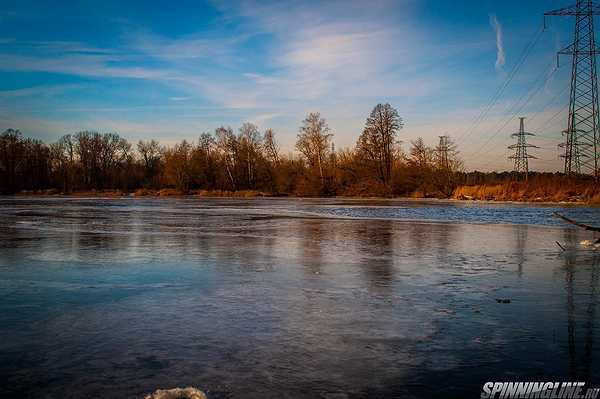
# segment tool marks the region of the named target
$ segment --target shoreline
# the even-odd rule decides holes
[[[23,192],[12,194],[0,194],[0,197],[32,197],[79,198],[83,199],[94,198],[112,199],[127,198],[174,198],[239,199],[286,199],[309,200],[333,200],[378,201],[412,201],[464,203],[517,204],[563,206],[580,206],[599,207],[600,204],[589,201],[578,200],[564,201],[532,200],[516,200],[453,198],[417,197],[400,196],[396,197],[362,196],[317,196],[313,197],[278,194],[254,191],[239,191],[195,190],[188,193],[179,192],[169,189],[169,193],[161,193],[162,190],[142,193],[138,193],[139,190],[128,192],[117,190],[79,191],[71,193],[41,192]]]

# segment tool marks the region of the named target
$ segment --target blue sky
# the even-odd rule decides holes
[[[285,152],[292,151],[300,122],[308,112],[319,111],[329,121],[337,148],[353,146],[373,105],[389,101],[406,121],[399,138],[406,144],[420,135],[433,146],[439,135],[448,134],[457,140],[468,169],[502,170],[511,168],[506,147],[513,142],[509,135],[518,129],[518,116],[527,116],[526,129],[541,135],[531,141],[540,146],[531,165],[535,170],[560,170],[557,146],[566,123],[569,69],[567,58],[555,72],[556,50],[569,44],[573,19],[554,17],[509,85],[480,123],[474,123],[527,47],[541,30],[543,12],[567,5],[563,0],[493,1],[291,1],[260,2],[176,1],[53,1],[3,0],[0,4],[0,129],[17,128],[27,135],[50,142],[65,134],[82,130],[115,131],[132,141],[152,137],[168,144],[184,139],[194,140],[204,131],[211,131],[222,124],[238,128],[245,120],[256,123],[261,129],[274,128]]]

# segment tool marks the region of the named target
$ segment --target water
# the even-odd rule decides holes
[[[158,388],[196,386],[215,398],[345,398],[478,397],[484,381],[588,381],[600,387],[600,324],[598,320],[600,252],[579,246],[580,240],[593,238],[593,233],[574,228],[551,216],[557,210],[585,223],[600,225],[600,208],[430,201],[325,200],[267,199],[132,199],[1,198],[0,207],[0,398],[138,398]],[[568,249],[565,253],[555,244],[556,240]],[[498,303],[496,299],[510,299],[510,303]]]

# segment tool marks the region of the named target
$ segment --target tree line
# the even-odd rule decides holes
[[[209,133],[202,133],[194,143],[186,140],[171,146],[165,146],[154,140],[142,140],[134,145],[115,133],[104,133],[85,131],[65,135],[54,143],[46,144],[39,140],[24,137],[19,130],[8,129],[0,135],[0,192],[14,193],[24,190],[52,190],[65,194],[85,190],[114,190],[131,191],[142,188],[156,190],[169,188],[185,194],[197,189],[230,191],[253,190],[278,195],[321,196],[341,195],[374,196],[410,195],[448,197],[461,179],[462,164],[455,146],[449,139],[443,147],[429,147],[420,137],[409,143],[407,152],[403,152],[399,136],[404,121],[390,104],[378,104],[372,109],[354,148],[336,149],[333,143],[334,135],[324,118],[317,112],[308,114],[299,127],[294,153],[283,154],[277,142],[275,132],[269,128],[262,132],[253,123],[244,123],[236,132],[230,127],[222,126]]]

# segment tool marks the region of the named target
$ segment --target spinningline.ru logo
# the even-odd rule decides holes
[[[496,398],[500,399],[521,398],[570,399],[594,399],[598,397],[600,392],[600,388],[585,388],[585,382],[486,382],[483,386],[482,392],[480,397],[483,399],[492,399]]]

